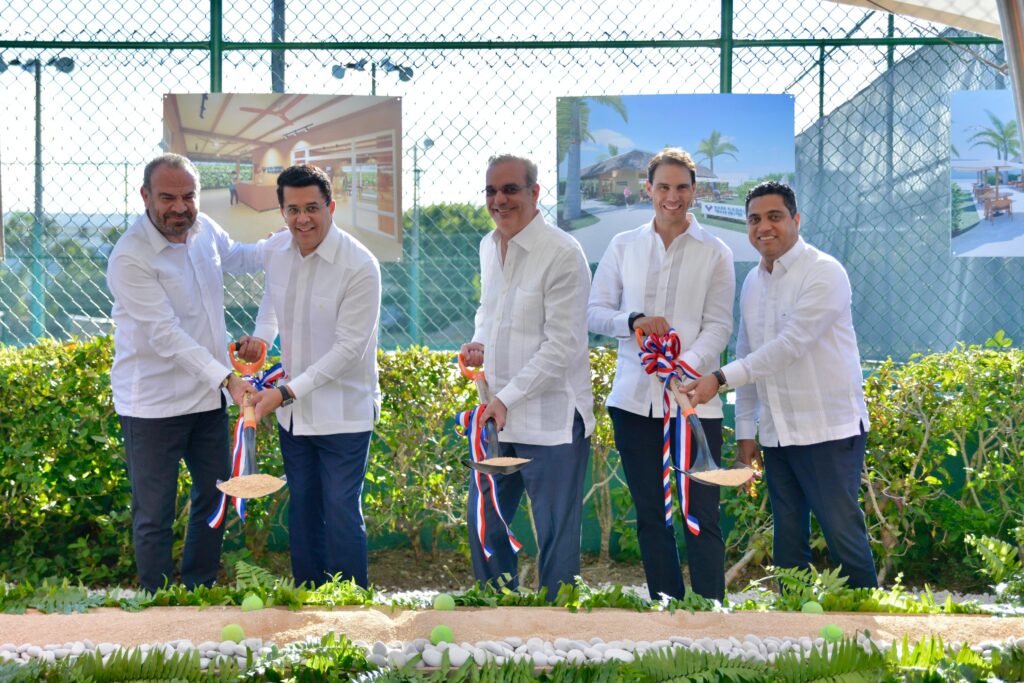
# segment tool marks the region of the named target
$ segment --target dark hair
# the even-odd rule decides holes
[[[755,186],[747,193],[745,201],[745,211],[749,210],[749,205],[752,200],[759,197],[769,195],[779,195],[782,197],[784,204],[790,213],[791,217],[795,217],[797,213],[797,204],[795,192],[788,184],[776,181],[765,181]]]
[[[170,153],[166,153],[155,158],[148,162],[144,169],[143,187],[147,192],[151,192],[151,178],[156,169],[161,166],[167,166],[184,170],[194,178],[197,192],[200,188],[200,179],[198,171],[194,164],[188,158],[178,154]]]
[[[277,179],[277,195],[280,207],[284,208],[284,187],[301,187],[318,186],[326,204],[330,204],[332,200],[332,191],[330,179],[322,169],[311,165],[296,165],[288,168],[281,172]]]
[[[657,167],[663,164],[671,164],[681,166],[688,169],[690,172],[692,185],[696,186],[696,165],[691,156],[685,151],[679,148],[667,147],[652,158],[648,165],[647,181],[653,184],[654,177]]]
[[[538,168],[536,164],[529,159],[509,154],[503,154],[490,157],[488,161],[488,171],[493,167],[499,164],[509,162],[520,162],[525,165],[526,175],[525,179],[527,188],[531,189],[537,184],[538,174]]]

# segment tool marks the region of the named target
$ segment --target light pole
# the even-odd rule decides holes
[[[31,296],[30,309],[32,317],[31,334],[37,339],[45,335],[45,284],[46,272],[43,262],[45,255],[43,244],[44,239],[43,218],[43,181],[41,107],[41,77],[43,62],[37,58],[22,62],[16,59],[10,63],[33,73],[35,83],[34,112],[35,118],[34,141],[35,145],[34,176],[34,204],[31,253]],[[74,68],[74,60],[68,57],[50,58],[44,65],[53,67],[62,73],[70,73]]]
[[[422,145],[424,153],[432,147],[434,143],[432,139],[425,137],[421,143],[415,143],[413,149],[413,172],[414,180],[412,229],[409,236],[410,242],[410,312],[411,323],[410,333],[413,343],[419,344],[421,340],[420,282],[420,244],[419,240],[420,224],[419,193],[419,184],[421,170],[418,165],[420,145]]]
[[[412,67],[393,63],[390,58],[386,57],[378,62],[374,62],[365,58],[350,63],[333,65],[331,69],[332,75],[336,78],[343,79],[347,70],[363,72],[369,65],[371,73],[371,95],[376,96],[377,66],[386,73],[397,72],[400,81],[407,82],[414,76]]]

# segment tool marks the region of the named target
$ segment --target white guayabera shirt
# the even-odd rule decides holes
[[[289,232],[281,232],[269,239],[265,252],[266,266],[266,285],[256,322],[254,336],[271,342],[280,332],[282,365],[286,373],[288,386],[297,398],[290,406],[277,408],[278,422],[297,435],[322,435],[371,431],[379,416],[380,402],[376,354],[381,293],[381,279],[378,261],[364,245],[332,224],[324,239],[312,254],[302,257]]]
[[[741,316],[737,344],[737,359],[721,369],[730,385],[737,387],[736,439],[753,439],[757,433],[761,444],[768,447],[812,444],[851,437],[870,427],[863,391],[863,379],[851,310],[852,290],[846,271],[836,259],[798,239],[797,243],[774,263],[770,274],[762,263],[749,272],[742,287],[740,301]]]
[[[614,236],[596,270],[588,308],[588,322],[592,332],[619,339],[616,375],[606,404],[638,415],[663,417],[663,384],[643,371],[634,334],[629,331],[628,318],[631,313],[642,312],[648,316],[663,316],[679,335],[682,351],[682,360],[702,374],[716,369],[732,332],[735,273],[731,251],[725,243],[702,228],[694,215],[689,214],[690,224],[685,232],[673,240],[667,249],[652,222]],[[697,407],[698,416],[704,418],[723,418],[722,402],[717,396],[706,404]]]
[[[147,418],[169,417],[216,409],[221,405],[222,395],[218,387],[230,371],[224,315],[223,273],[259,272],[262,268],[261,244],[239,244],[206,215],[200,212],[184,243],[170,243],[143,213],[118,241],[108,261],[107,282],[115,301],[113,306],[115,359],[110,373],[115,409],[120,416]]]
[[[594,428],[593,404],[586,320],[586,306],[590,283],[590,271],[579,243],[563,231],[547,224],[539,213],[525,228],[509,241],[504,265],[501,261],[498,231],[493,231],[480,240],[481,302],[476,314],[473,341],[484,344],[485,373],[492,393],[508,407],[507,422],[499,437],[502,442],[541,445],[557,445],[571,442],[575,410],[582,415],[588,436]]]

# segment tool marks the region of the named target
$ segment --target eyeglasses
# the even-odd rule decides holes
[[[327,204],[310,204],[305,207],[289,206],[284,209],[285,214],[287,217],[294,218],[303,213],[315,218]]]
[[[527,186],[515,184],[507,184],[497,188],[488,185],[484,190],[485,195],[488,197],[494,197],[499,191],[508,196],[517,195],[520,191],[528,189]]]

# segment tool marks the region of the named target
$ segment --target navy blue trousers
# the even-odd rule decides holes
[[[364,588],[368,586],[368,563],[366,530],[361,505],[362,490],[367,470],[371,431],[328,435],[296,436],[279,425],[279,434],[285,472],[290,490],[289,507],[289,538],[293,575],[297,584],[307,583],[318,587],[337,573],[345,580],[353,579]]]
[[[125,444],[128,474],[132,490],[132,526],[136,561],[141,587],[152,592],[174,581],[172,549],[179,463],[183,458],[191,476],[190,511],[181,563],[181,581],[188,587],[213,584],[218,576],[224,528],[211,529],[206,522],[220,503],[221,493],[216,488],[217,480],[227,480],[230,475],[230,453],[228,417],[225,408],[165,418],[119,417]]]
[[[530,496],[537,532],[539,549],[538,570],[540,587],[547,589],[546,597],[551,602],[556,597],[562,583],[573,584],[580,571],[580,557],[583,485],[590,452],[590,438],[584,436],[585,429],[582,417],[576,412],[571,443],[549,446],[501,442],[501,456],[528,458],[533,460],[517,473],[494,476],[498,501],[504,519],[511,525],[525,491]],[[470,506],[468,512],[471,559],[475,578],[483,583],[515,589],[519,586],[517,556],[511,546],[505,529],[491,503],[491,488],[486,477],[481,477],[483,486],[481,493],[485,500],[485,540],[494,554],[487,560],[479,543],[475,510]],[[473,499],[475,484],[471,476],[469,501]]]
[[[649,592],[655,601],[661,593],[681,600],[685,593],[674,527],[666,527],[662,470],[663,418],[647,417],[609,406],[616,444],[636,511],[638,540]],[[682,523],[692,590],[706,598],[724,600],[724,543],[719,521],[719,487],[704,485],[691,480],[689,487],[689,513],[699,521],[700,535],[694,535],[686,524]],[[700,419],[715,463],[721,464],[722,419]],[[674,473],[673,474],[673,502],[675,519],[681,520]],[[670,423],[675,429],[675,417]]]
[[[811,565],[810,530],[810,513],[814,514],[822,530],[833,562],[842,566],[842,575],[847,576],[849,587],[877,587],[877,579],[863,514],[858,501],[867,435],[863,431],[858,436],[803,446],[763,447],[766,478],[772,510],[774,530],[773,563],[779,567],[806,567]]]

